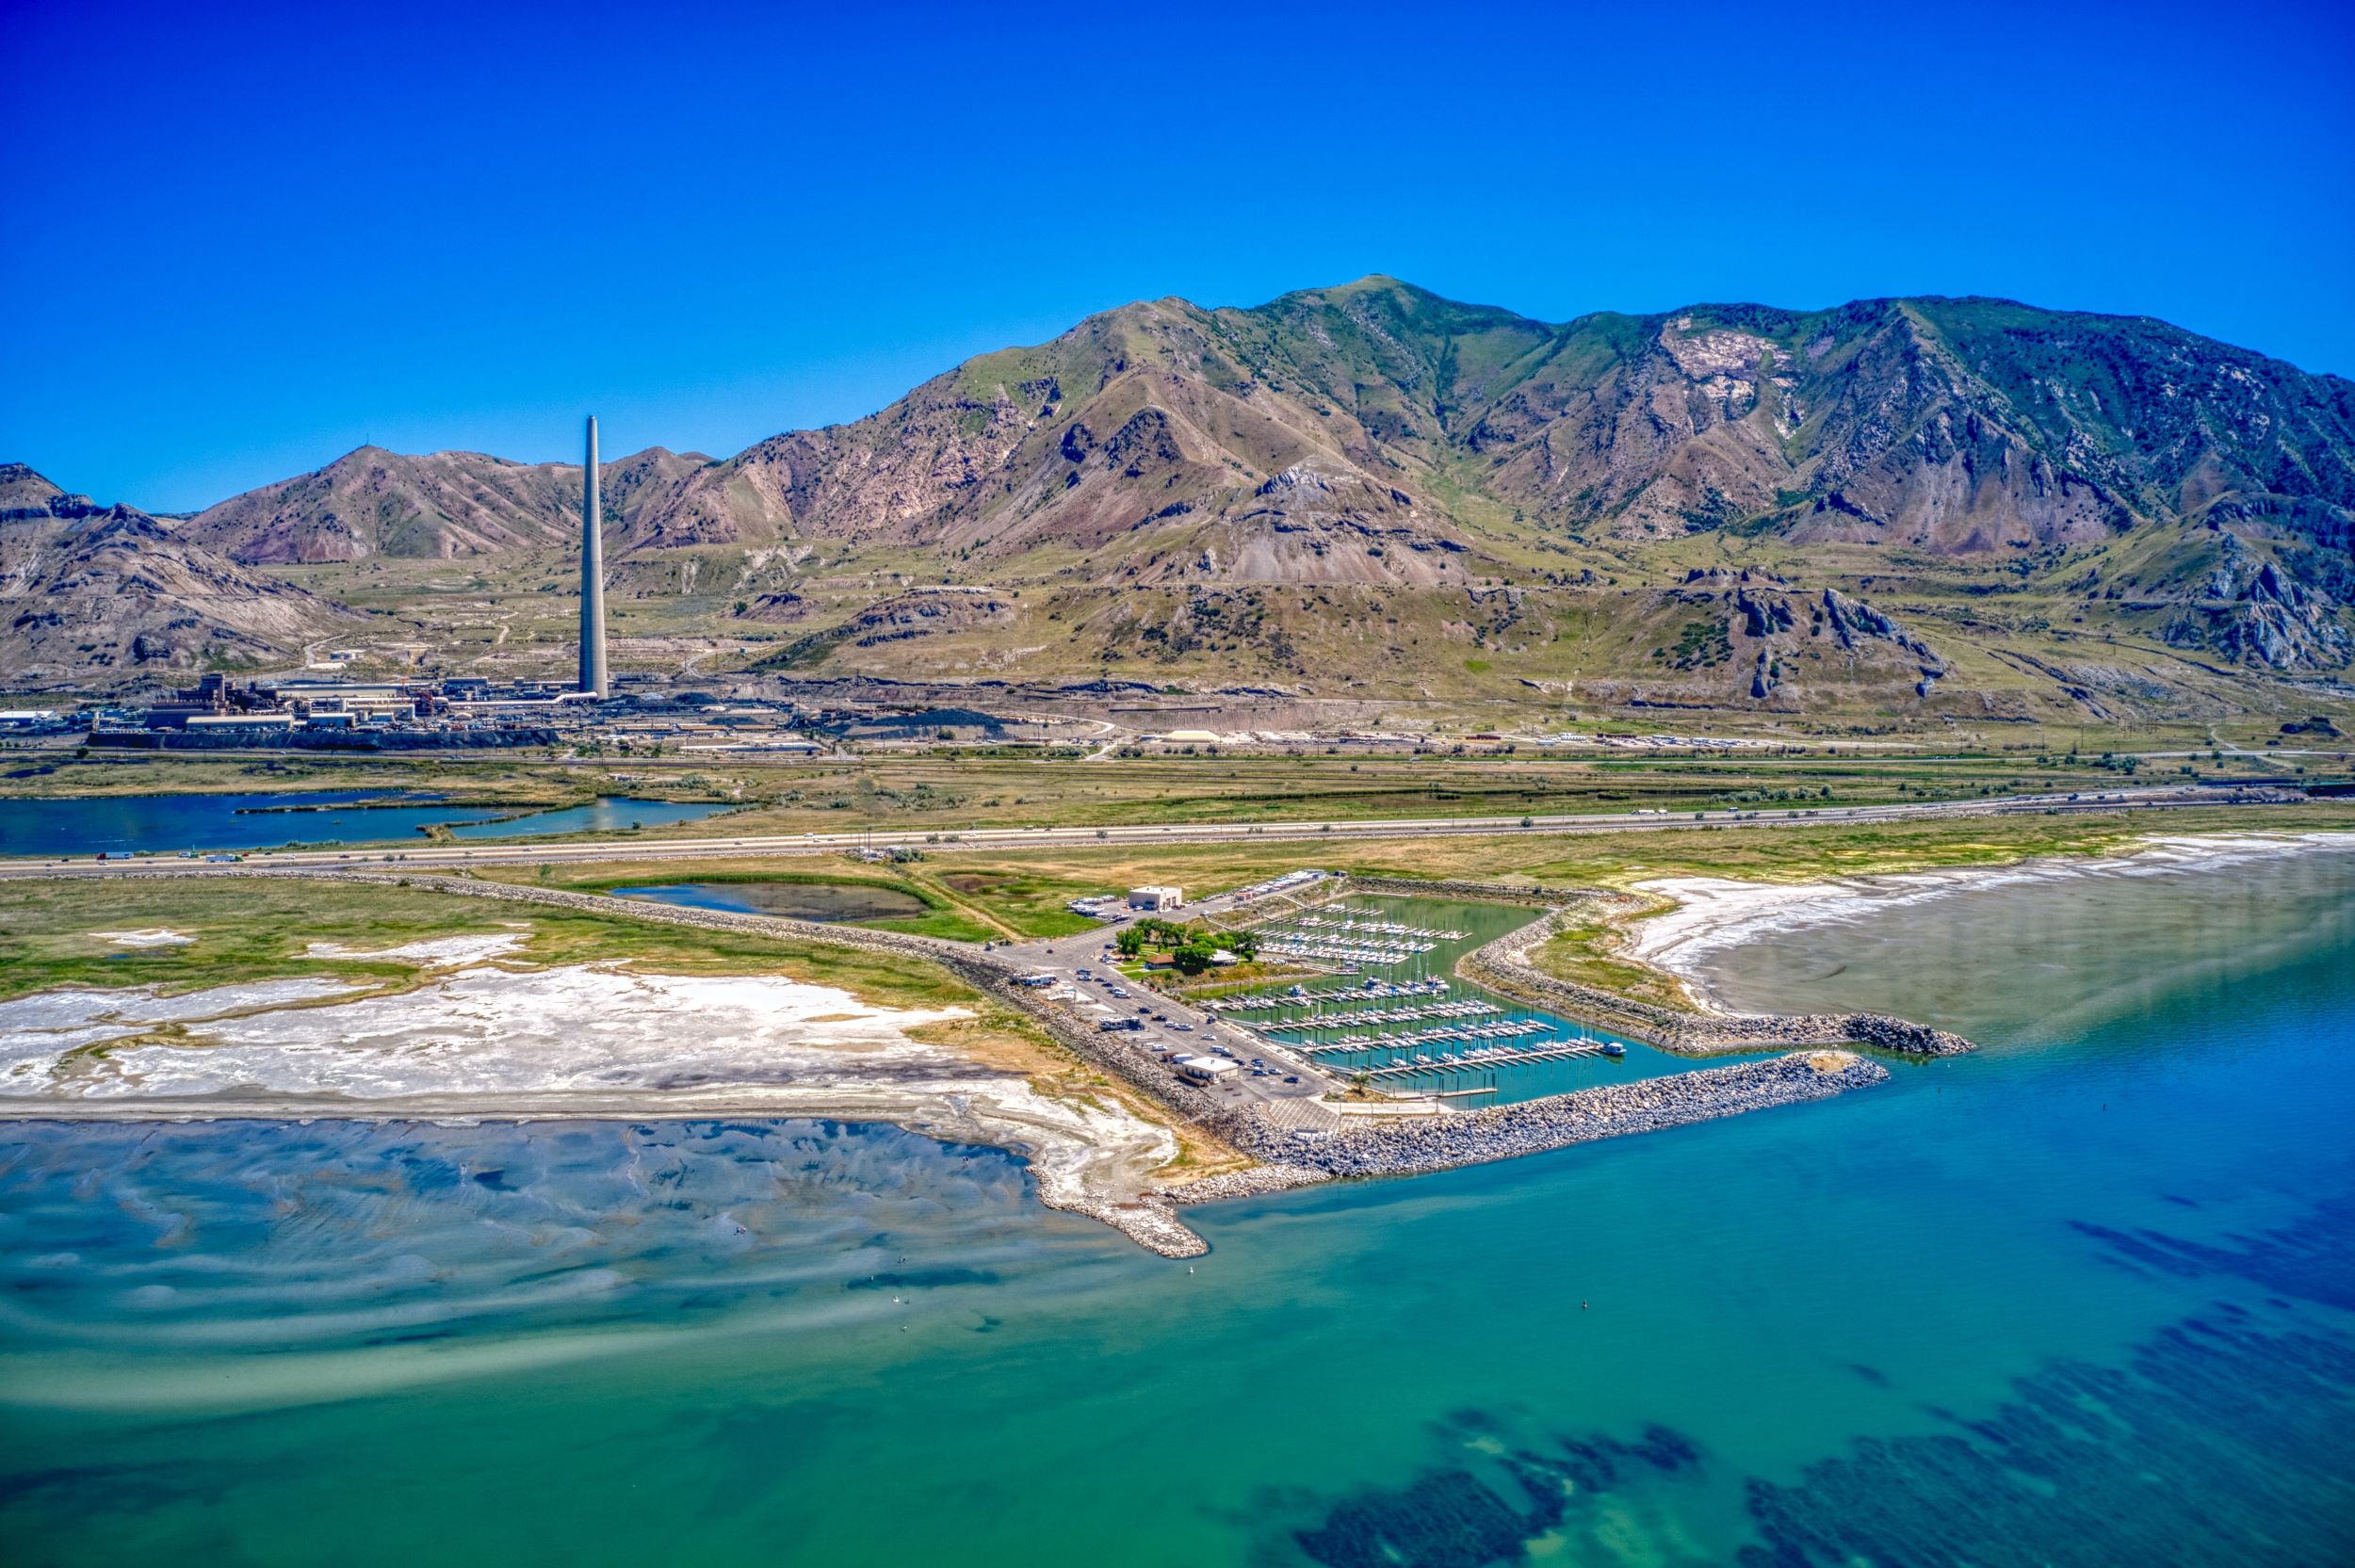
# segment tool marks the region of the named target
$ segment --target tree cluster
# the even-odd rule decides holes
[[[1149,948],[1162,950],[1181,975],[1198,975],[1210,966],[1215,953],[1223,947],[1245,962],[1257,957],[1257,939],[1251,932],[1219,933],[1201,924],[1183,924],[1147,916],[1124,928],[1114,939],[1115,949],[1124,957],[1133,959],[1145,956]]]

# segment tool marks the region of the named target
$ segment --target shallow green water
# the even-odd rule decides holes
[[[0,1537],[19,1562],[1374,1563],[2327,1562],[2355,1555],[2345,1454],[2355,1449],[2355,854],[2184,876],[1960,894],[1722,954],[1715,981],[1748,1003],[1885,1004],[1977,1035],[1978,1057],[1899,1067],[1889,1086],[1827,1102],[1428,1178],[1330,1188],[1194,1212],[1214,1251],[1194,1266],[1150,1258],[1092,1222],[1035,1209],[1015,1161],[883,1130],[780,1126],[28,1128],[0,1152]]]

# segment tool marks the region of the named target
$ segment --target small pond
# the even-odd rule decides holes
[[[503,838],[588,832],[618,832],[637,829],[652,830],[700,819],[731,808],[716,802],[678,802],[625,798],[602,798],[585,805],[540,812],[497,821],[473,820],[452,826],[452,836],[461,839]]]
[[[683,882],[679,883],[613,888],[614,896],[700,909],[774,915],[824,923],[854,923],[918,917],[929,912],[921,899],[899,890],[869,884],[778,881]]]
[[[431,794],[354,790],[270,793],[163,793],[137,796],[20,799],[0,798],[0,855],[31,856],[237,851],[306,845],[415,842],[430,827],[446,826],[463,839],[505,838],[587,832],[623,832],[635,824],[650,830],[696,819],[729,808],[721,803],[604,799],[584,806],[521,814],[512,807],[452,805]]]

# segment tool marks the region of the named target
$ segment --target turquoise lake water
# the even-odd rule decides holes
[[[883,1129],[793,1123],[21,1127],[0,1138],[0,1534],[12,1562],[1408,1564],[2323,1563],[2355,1559],[2355,855],[2336,852],[2158,879],[2098,878],[1961,894],[1768,939],[1713,960],[1712,979],[1736,1002],[1890,1007],[1973,1033],[1976,1057],[1894,1066],[1891,1084],[1826,1102],[1429,1177],[1334,1187],[1191,1211],[1214,1250],[1193,1265],[1152,1258],[1094,1222],[1036,1208],[1018,1160]]]
[[[168,793],[138,797],[91,797],[66,799],[0,799],[0,855],[74,856],[138,851],[164,854],[273,849],[294,845],[414,842],[427,828],[448,824],[459,838],[501,838],[656,827],[694,820],[729,808],[722,804],[606,798],[583,806],[516,815],[512,809],[437,804],[430,795],[403,799],[399,804],[360,805],[353,802],[386,799],[380,791],[211,794]]]

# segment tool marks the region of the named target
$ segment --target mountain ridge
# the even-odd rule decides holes
[[[0,464],[0,677],[36,688],[94,675],[127,673],[150,677],[210,668],[250,668],[300,655],[307,639],[357,629],[362,620],[348,608],[284,582],[260,575],[185,538],[177,526],[124,505],[101,507],[86,496],[67,493],[24,463]]]
[[[620,603],[667,604],[665,628],[709,637],[794,622],[794,669],[886,672],[944,659],[974,669],[1236,666],[1255,678],[1432,681],[1461,687],[1424,639],[1481,666],[1504,638],[1533,661],[1567,656],[1567,625],[1608,622],[1625,642],[1602,686],[1641,695],[1673,672],[1676,701],[1810,702],[1786,666],[1840,617],[1820,596],[1918,585],[1945,628],[1836,639],[1848,669],[1890,640],[1871,689],[1925,712],[2005,662],[1957,665],[1932,644],[2034,638],[2042,669],[2057,644],[2104,636],[2272,674],[2342,671],[2355,643],[2355,384],[2138,316],[2049,311],[1991,296],[1881,297],[1809,311],[1742,302],[1544,322],[1376,275],[1247,307],[1203,307],[1172,296],[1096,312],[1047,342],[974,356],[861,419],[776,434],[724,459],[651,449],[605,466],[606,531]],[[577,532],[578,467],[452,452],[406,457],[364,446],[319,470],[217,503],[182,525],[189,542],[249,567],[325,574],[356,562],[464,560],[551,593]],[[1806,589],[1764,619],[1721,595],[1736,660],[1696,661],[1688,572],[1752,569]],[[1005,590],[989,615],[901,597],[934,582]],[[1545,595],[1551,626],[1532,642],[1533,610],[1499,611],[1504,590]]]

